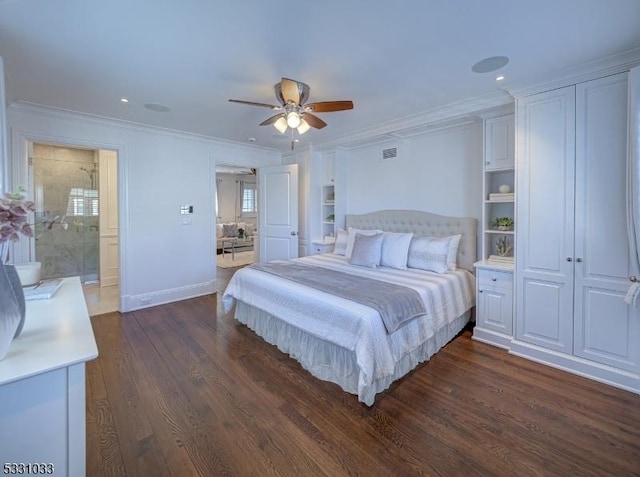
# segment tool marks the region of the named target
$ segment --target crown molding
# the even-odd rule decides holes
[[[316,148],[323,151],[340,147],[347,150],[369,145],[374,145],[417,136],[472,123],[481,118],[480,114],[484,111],[500,108],[513,108],[513,99],[507,91],[499,90],[491,93],[446,104],[421,113],[390,121],[371,128],[367,128],[348,135],[342,136],[332,141],[316,144]]]
[[[627,71],[640,63],[640,47],[627,51],[561,70],[552,76],[546,75],[544,79],[539,78],[536,80],[525,83],[515,84],[508,87],[507,91],[515,98],[523,97],[603,77]]]
[[[64,120],[73,120],[91,123],[99,126],[115,128],[130,131],[132,130],[142,132],[157,134],[182,139],[188,139],[232,148],[280,154],[279,150],[256,145],[248,145],[214,137],[154,126],[118,119],[81,112],[48,106],[22,101],[17,101],[10,104],[7,108],[7,112],[13,112],[29,114],[35,114],[52,118]]]

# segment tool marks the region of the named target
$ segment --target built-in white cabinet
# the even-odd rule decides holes
[[[479,262],[476,266],[476,322],[473,335],[474,339],[508,349],[513,332],[513,268],[508,267],[488,266]]]
[[[313,238],[309,252],[313,254],[328,253],[333,251],[337,229],[344,228],[345,212],[345,171],[347,156],[343,150],[325,152],[315,157],[313,163],[314,177],[313,184],[316,191],[312,197],[313,209],[309,213],[314,217],[313,232]]]
[[[515,130],[514,113],[501,116],[485,119],[484,124],[484,164],[483,185],[482,260],[513,264],[515,241],[515,151],[514,142]]]
[[[517,150],[517,187],[516,289],[515,337],[510,352],[631,390],[640,391],[640,316],[638,309],[623,302],[631,273],[626,216],[627,98],[627,74],[623,73],[517,99],[516,109],[518,129]]]
[[[514,114],[508,114],[486,119],[484,123],[485,165],[485,171],[506,170],[513,170],[515,165],[515,127]]]
[[[333,184],[322,186],[322,197],[321,201],[322,205],[322,224],[323,238],[331,237],[335,237],[335,188]]]
[[[473,337],[477,340],[507,348],[513,336],[513,278],[515,235],[515,149],[514,145],[515,129],[514,114],[505,114],[495,117],[485,118],[484,123],[483,214],[481,225],[481,258],[476,264],[476,289],[477,293],[476,320]],[[502,225],[497,224],[497,219],[510,219]]]

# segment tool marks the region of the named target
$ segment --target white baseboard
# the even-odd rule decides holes
[[[529,360],[577,375],[637,394],[640,394],[640,375],[630,372],[577,357],[550,350],[514,339],[511,341],[509,353]]]
[[[216,289],[216,280],[211,280],[203,283],[177,288],[164,290],[151,293],[136,295],[124,295],[122,298],[123,307],[122,312],[127,312],[173,302],[210,294],[215,293]]]

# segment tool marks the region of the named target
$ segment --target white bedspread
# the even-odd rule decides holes
[[[475,278],[470,272],[463,270],[441,274],[415,269],[400,270],[388,268],[373,269],[350,265],[345,257],[332,254],[324,254],[295,259],[303,262],[407,286],[416,290],[424,301],[427,312],[425,316],[414,319],[391,334],[387,334],[378,312],[366,306],[310,288],[274,275],[249,268],[241,269],[234,274],[221,299],[226,313],[230,311],[235,299],[262,310],[279,319],[322,340],[328,341],[355,353],[360,373],[358,381],[358,396],[364,394],[374,380],[393,375],[396,364],[407,354],[415,350],[475,304]]]

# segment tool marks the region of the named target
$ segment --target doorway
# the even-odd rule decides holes
[[[220,268],[233,268],[250,264],[255,261],[258,211],[256,170],[251,168],[228,165],[216,165],[216,265]]]
[[[30,183],[33,191],[36,208],[31,256],[42,265],[42,279],[47,279],[78,276],[84,288],[90,315],[119,310],[117,167],[117,152],[113,151],[31,142],[28,146]]]

